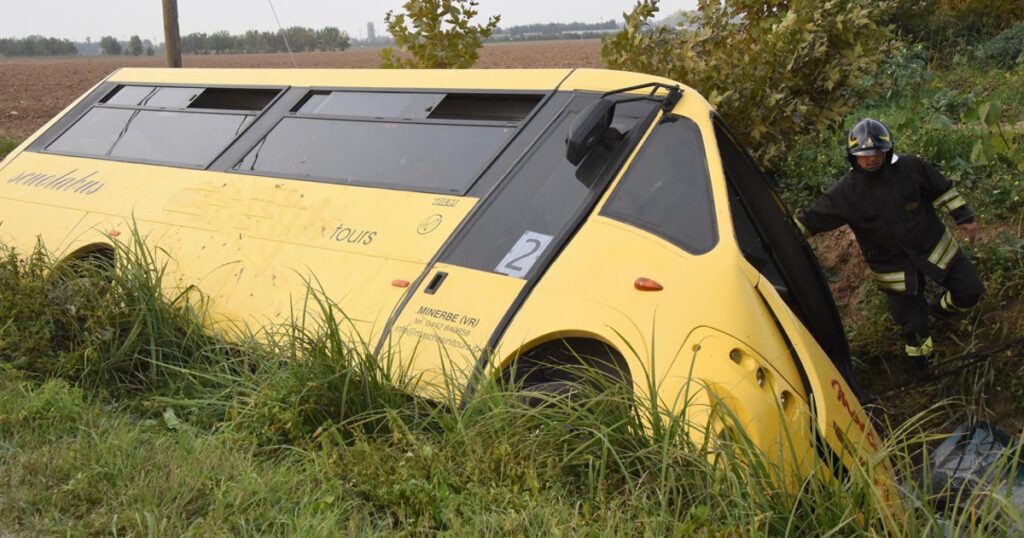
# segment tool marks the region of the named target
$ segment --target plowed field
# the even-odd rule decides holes
[[[23,139],[31,134],[76,98],[113,71],[121,67],[164,67],[164,57],[151,57],[35,58],[27,59],[0,59],[0,138]],[[476,68],[537,68],[600,67],[600,40],[578,40],[512,44],[485,45]],[[183,61],[186,67],[217,68],[289,68],[295,66],[306,68],[373,68],[379,65],[379,49],[360,49],[341,52],[311,52],[294,54],[265,54],[186,56]]]

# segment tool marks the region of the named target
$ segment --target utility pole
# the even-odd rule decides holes
[[[167,62],[169,67],[179,68],[182,67],[182,61],[180,49],[180,36],[178,20],[177,0],[163,0],[163,12],[165,36],[165,46]]]

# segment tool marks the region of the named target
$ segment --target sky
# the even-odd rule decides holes
[[[385,13],[390,10],[400,11],[404,0],[178,0],[180,33],[227,31],[240,34],[249,29],[278,30],[272,9],[271,2],[283,27],[300,26],[313,27],[336,26],[354,38],[365,38],[367,22],[373,22],[379,35],[383,33]],[[88,37],[95,41],[108,34],[126,41],[133,33],[157,43],[163,41],[162,0],[0,0],[0,5],[9,4],[0,20],[0,37],[21,37],[39,35],[83,41]],[[501,26],[551,22],[599,22],[611,19],[622,21],[622,12],[631,10],[636,0],[478,0],[479,20],[485,22],[487,16],[501,15]],[[682,9],[694,9],[697,0],[661,0],[658,18]]]

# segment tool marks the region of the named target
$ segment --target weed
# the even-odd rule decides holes
[[[21,143],[10,139],[0,138],[0,162]]]

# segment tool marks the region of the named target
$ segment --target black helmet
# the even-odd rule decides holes
[[[878,152],[882,152],[886,154],[882,167],[886,166],[891,163],[893,150],[892,137],[890,132],[884,124],[871,118],[865,118],[856,124],[849,133],[847,149],[848,158],[855,168],[860,169],[857,163],[856,156]]]

